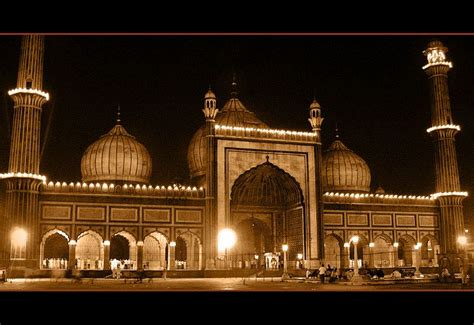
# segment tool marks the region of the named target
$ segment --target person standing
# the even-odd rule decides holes
[[[322,284],[324,284],[325,275],[327,270],[325,266],[324,265],[323,263],[319,269],[319,275],[321,283]]]

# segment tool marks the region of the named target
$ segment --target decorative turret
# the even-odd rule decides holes
[[[321,115],[321,108],[319,103],[314,99],[309,108],[309,113],[310,117],[308,119],[311,125],[313,132],[315,132],[317,136],[317,141],[319,142],[321,141],[320,136],[320,132],[322,124],[322,123],[324,119]]]
[[[205,95],[204,98],[204,109],[202,110],[206,119],[206,121],[214,121],[216,116],[219,111],[219,109],[217,109],[216,102],[216,97],[214,93],[212,91],[210,87],[208,91]]]

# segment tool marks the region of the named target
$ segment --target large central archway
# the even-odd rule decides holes
[[[231,253],[231,259],[234,267],[253,267],[264,264],[264,254],[280,254],[282,244],[287,243],[289,247],[288,256],[288,261],[296,261],[298,254],[305,254],[304,207],[304,200],[301,188],[296,179],[277,166],[269,162],[268,157],[266,162],[250,169],[238,177],[234,183],[231,192],[231,218],[232,226],[236,230],[238,241]],[[295,263],[289,262],[290,267]]]

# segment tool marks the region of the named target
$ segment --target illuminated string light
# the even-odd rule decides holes
[[[453,67],[452,62],[439,62],[435,63],[429,63],[422,67],[423,71],[424,70],[432,66],[442,65],[449,66],[447,67],[451,68]]]
[[[205,189],[202,187],[179,185],[170,185],[166,187],[158,185],[154,187],[152,185],[136,184],[124,184],[121,189],[121,190],[131,194],[139,192],[142,195],[161,195],[168,196],[166,195],[177,196],[201,196]],[[65,182],[58,182],[49,181],[47,184],[45,175],[37,178],[43,180],[45,190],[55,192],[69,192],[74,191],[79,192],[108,193],[113,192],[117,189],[121,188],[119,187],[112,183],[82,183],[78,182],[75,184],[72,182],[68,184]],[[29,177],[30,174],[21,174],[21,176],[16,176],[12,173],[7,174],[0,174],[0,178],[15,177]]]
[[[266,135],[298,136],[303,137],[314,137],[317,135],[313,132],[307,132],[287,130],[257,128],[245,127],[229,126],[216,124],[215,127],[216,130],[232,131],[249,132],[254,132]]]
[[[44,183],[46,184],[46,176],[37,174],[27,173],[13,173],[9,172],[11,173],[0,173],[0,179],[15,178],[28,178],[40,180]]]
[[[462,196],[466,197],[468,196],[468,192],[439,192],[437,193],[431,194],[431,197],[433,197],[433,199],[436,199],[442,196]]]
[[[331,192],[327,192],[323,195],[329,197],[348,197],[356,199],[367,198],[373,198],[390,199],[394,199],[427,200],[433,200],[435,199],[432,195],[428,196],[400,195],[386,194],[380,194],[358,193],[345,193]]]
[[[50,97],[49,94],[43,91],[36,89],[18,88],[16,88],[9,91],[8,92],[8,93],[10,96],[18,93],[26,93],[35,94],[39,95],[43,97],[48,101]]]
[[[449,129],[453,129],[458,131],[462,130],[461,129],[459,125],[450,124],[446,124],[448,125],[441,125],[428,128],[426,131],[429,133],[436,130]]]

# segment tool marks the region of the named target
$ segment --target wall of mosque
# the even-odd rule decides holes
[[[55,195],[47,194],[40,197],[40,238],[49,231],[56,228],[65,232],[70,239],[74,239],[83,232],[89,229],[96,231],[104,240],[109,238],[114,234],[122,230],[126,231],[133,235],[137,241],[142,240],[151,232],[158,231],[164,235],[170,240],[175,240],[178,234],[188,230],[202,237],[202,229],[204,222],[204,199],[180,199],[174,200],[137,197],[120,197],[97,195],[78,196],[72,195]]]

